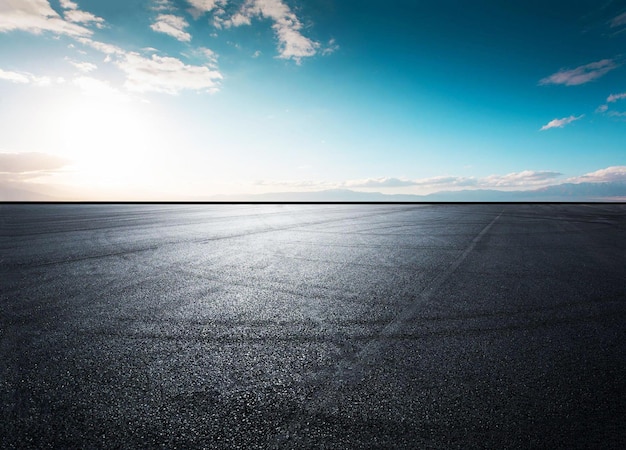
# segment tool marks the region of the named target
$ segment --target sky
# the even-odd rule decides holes
[[[0,199],[36,192],[59,199],[192,200],[218,195],[298,192],[343,189],[391,194],[416,194],[465,189],[530,190],[561,183],[626,182],[626,2],[622,0],[537,1],[361,0],[0,0]]]

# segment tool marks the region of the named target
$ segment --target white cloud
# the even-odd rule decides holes
[[[220,6],[226,5],[226,0],[187,0],[187,2],[191,7],[190,11],[195,20],[204,14],[213,10]]]
[[[21,30],[36,34],[39,34],[45,31],[72,36],[88,36],[92,34],[91,30],[79,25],[63,20],[56,11],[53,10],[47,0],[2,0],[0,3],[0,32],[7,32],[17,30]]]
[[[577,117],[572,115],[566,118],[558,119],[554,119],[547,124],[543,126],[540,130],[543,131],[553,128],[562,128],[566,125],[578,120],[579,120],[585,116],[583,115]]]
[[[217,68],[218,56],[214,51],[208,48],[203,47],[199,47],[198,50],[201,54],[208,62],[207,66],[213,68]]]
[[[251,23],[251,17],[240,12],[239,12],[234,15],[233,15],[231,19],[227,21],[222,21],[227,27],[232,26],[238,27],[239,26],[246,25],[250,25]]]
[[[622,99],[626,99],[626,93],[621,93],[619,94],[612,94],[607,98],[607,102],[610,103],[615,102]]]
[[[306,37],[301,34],[302,25],[300,21],[283,0],[247,0],[239,11],[228,20],[217,17],[214,22],[217,27],[223,26],[225,27],[249,25],[253,17],[260,17],[269,19],[273,21],[272,27],[278,39],[279,45],[278,44],[279,57],[285,59],[293,59],[299,64],[303,58],[315,55],[321,44]]]
[[[84,23],[82,24],[94,23],[98,28],[102,28],[104,23],[104,18],[98,17],[91,13],[75,9],[71,9],[64,12],[64,17],[69,21],[75,23]]]
[[[0,80],[3,80],[15,83],[24,84],[33,84],[37,86],[49,86],[53,82],[51,78],[47,76],[36,76],[32,74],[27,72],[23,72],[5,71],[0,68]],[[62,82],[58,78],[56,82]]]
[[[510,173],[506,175],[492,175],[479,179],[478,184],[482,187],[516,187],[544,185],[562,175],[561,173],[552,171],[533,171],[528,170],[515,173]]]
[[[30,74],[27,74],[10,71],[5,71],[0,68],[0,79],[8,81],[15,83],[23,84],[27,84],[31,82],[31,78]]]
[[[283,187],[302,189],[336,189],[340,188],[355,189],[361,188],[372,189],[381,189],[411,187],[419,187],[431,190],[457,190],[461,188],[494,189],[511,188],[534,188],[547,186],[563,174],[552,171],[527,171],[510,173],[505,175],[492,175],[483,177],[440,176],[418,179],[412,179],[388,177],[373,178],[336,182],[304,180],[296,181],[257,181],[255,185]]]
[[[71,9],[73,10],[78,9],[78,5],[74,1],[68,0],[60,0],[60,4],[62,8],[67,9]]]
[[[626,12],[624,12],[613,19],[611,20],[610,25],[613,29],[613,27],[617,27],[622,25],[626,25]]]
[[[594,80],[604,75],[619,66],[611,59],[606,59],[578,67],[574,69],[563,69],[552,75],[543,79],[538,83],[541,85],[554,84],[562,84],[568,86],[580,85]]]
[[[124,50],[114,45],[97,41],[87,38],[78,38],[77,41],[92,48],[108,55],[121,55],[126,54]]]
[[[67,59],[68,62],[75,67],[80,71],[84,73],[87,73],[93,71],[97,69],[97,67],[95,64],[87,62],[78,62]]]
[[[155,31],[167,34],[182,42],[189,42],[191,39],[191,35],[184,31],[189,25],[184,18],[170,14],[161,14],[156,18],[156,22],[151,25],[151,29]]]
[[[175,8],[172,3],[168,0],[154,0],[154,4],[151,9],[155,11],[171,11],[175,9]]]
[[[216,67],[217,56],[211,50],[204,48],[199,49],[209,61],[206,65],[189,65],[176,58],[159,56],[155,54],[148,58],[136,52],[128,52],[118,47],[86,38],[79,38],[80,42],[106,54],[105,61],[112,62],[126,74],[126,80],[124,86],[129,90],[137,92],[158,92],[172,94],[176,94],[184,90],[193,90],[214,93],[219,89],[219,82],[223,77]]]
[[[125,72],[127,78],[124,86],[131,91],[144,92],[150,91],[175,94],[183,90],[193,90],[214,92],[218,89],[219,81],[222,77],[219,71],[203,66],[186,65],[177,58],[154,55],[150,58],[146,58],[134,52],[128,52],[120,60],[116,61],[116,65]]]
[[[326,56],[331,54],[338,50],[340,48],[338,44],[336,44],[336,40],[334,38],[330,39],[327,45],[322,51],[322,55]]]
[[[595,112],[598,113],[602,113],[607,111],[608,109],[608,105],[604,104],[598,107]]]
[[[589,182],[593,183],[610,182],[626,182],[626,166],[614,166],[588,173],[578,177],[574,177],[565,181],[572,183],[576,183]]]

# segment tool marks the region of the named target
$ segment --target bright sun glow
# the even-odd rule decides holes
[[[131,186],[150,184],[155,182],[155,168],[153,163],[160,152],[153,126],[136,100],[131,99],[101,83],[86,79],[82,81],[83,94],[68,103],[65,108],[60,108],[59,115],[63,155],[72,161],[75,172],[81,178],[76,180],[102,187]]]

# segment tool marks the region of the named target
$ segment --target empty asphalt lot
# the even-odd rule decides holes
[[[0,204],[0,448],[625,448],[626,435],[626,205],[16,205]]]

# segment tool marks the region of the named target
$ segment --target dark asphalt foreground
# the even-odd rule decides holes
[[[626,448],[626,205],[4,205],[0,206],[0,448]]]

